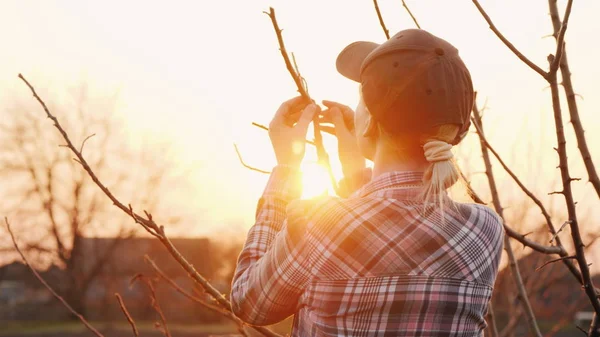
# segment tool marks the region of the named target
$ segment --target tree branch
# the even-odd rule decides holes
[[[600,301],[596,293],[585,256],[584,246],[579,228],[575,206],[571,188],[571,178],[568,165],[566,142],[564,131],[556,73],[553,73],[549,80],[552,94],[552,101],[556,131],[558,145],[557,150],[559,158],[559,165],[563,187],[563,196],[564,196],[570,223],[571,234],[579,267],[582,277],[582,285],[597,315],[600,315]],[[598,331],[600,326],[590,327],[591,331]],[[595,322],[600,324],[600,320]]]
[[[253,167],[245,163],[242,157],[236,144],[234,143],[233,145],[239,160],[242,165],[247,168],[254,171],[265,174],[269,174],[272,172]]]
[[[509,237],[505,236],[504,244],[509,260],[509,264],[517,289],[527,320],[531,333],[536,336],[542,337],[540,330],[530,303],[523,282],[519,268],[516,261]],[[504,219],[503,209],[501,205],[494,176],[493,174],[491,162],[489,157],[488,148],[486,147],[482,138],[480,138],[480,142],[483,160],[486,168],[486,173],[494,206],[499,216]],[[478,134],[483,135],[483,129],[481,123],[481,117],[475,103],[474,105],[473,112],[475,120],[479,125]]]
[[[405,1],[406,0],[402,0],[402,2],[403,6],[411,17],[413,21],[419,30],[421,27],[418,22],[416,18],[411,11],[407,5]]]
[[[310,97],[304,84],[305,82],[291,62],[287,53],[280,29],[277,22],[274,9],[270,7],[269,12],[263,12],[270,17],[278,40],[279,48],[287,69],[295,83],[298,91],[307,103],[314,102]],[[333,173],[330,163],[328,154],[324,148],[322,136],[319,123],[319,116],[315,115],[313,122],[314,135],[315,139],[314,142],[316,147],[318,160],[321,165],[323,165],[326,169],[330,178],[331,184],[336,192],[338,194],[338,188],[337,181]]]
[[[30,264],[20,249],[17,243],[9,223],[8,218],[5,217],[5,223],[13,244],[15,248],[25,263],[33,274],[52,295],[57,299],[75,316],[83,323],[86,328],[99,337],[104,337],[101,333],[92,326],[82,315],[77,312],[59,295],[52,288]]]
[[[144,260],[154,269],[158,276],[168,283],[171,287],[184,296],[189,299],[212,311],[216,312],[225,316],[234,322],[238,326],[238,330],[244,336],[248,336],[248,335],[244,328],[245,323],[238,318],[232,313],[220,307],[210,304],[203,300],[186,291],[180,287],[177,283],[164,273],[148,255],[144,255]]]
[[[566,257],[562,257],[555,259],[547,261],[539,267],[536,268],[535,271],[539,271],[540,270],[547,265],[548,265],[555,262],[562,261],[570,259],[574,259],[577,257],[575,256],[564,256]]]
[[[122,298],[119,293],[115,293],[115,297],[116,297],[120,307],[130,325],[131,325],[133,332],[134,336],[138,337],[139,333],[136,325],[135,322],[128,311]]]
[[[600,178],[596,169],[590,153],[584,133],[582,122],[579,115],[576,97],[577,95],[574,90],[571,78],[571,74],[565,47],[563,46],[563,53],[560,62],[560,67],[562,82],[562,86],[565,90],[570,117],[570,121],[575,133],[579,150],[585,165],[589,180],[592,184],[599,198],[600,198]],[[554,37],[558,38],[563,25],[562,25],[557,6],[557,0],[548,0],[549,8],[554,30]],[[556,45],[558,49],[559,44]]]
[[[557,48],[555,53],[555,57],[550,65],[549,73],[556,73],[558,69],[564,53],[565,45],[564,39],[568,25],[568,21],[571,13],[572,8],[573,0],[569,0],[565,11],[564,18],[556,39],[557,43]]]
[[[377,16],[378,16],[379,22],[383,30],[387,40],[391,39],[390,38],[389,31],[386,26],[379,8],[377,0],[373,0],[373,1]]]
[[[548,74],[525,56],[508,40],[504,36],[495,26],[491,19],[477,0],[471,0],[475,5],[488,24],[490,28],[496,35],[514,54],[532,69],[542,76],[542,77],[547,78]]]
[[[144,282],[148,288],[150,292],[151,304],[152,306],[159,316],[161,323],[156,322],[154,326],[166,336],[164,337],[172,337],[168,327],[167,322],[159,302],[156,296],[155,286],[154,288],[153,280],[141,274],[136,274],[133,278],[130,283],[132,284],[138,280]]]
[[[152,215],[146,212],[146,218],[145,218],[134,212],[130,205],[127,207],[113,195],[107,187],[101,182],[80,152],[74,146],[68,135],[61,125],[56,117],[52,115],[44,102],[39,96],[31,84],[24,78],[22,74],[19,74],[19,78],[28,86],[33,95],[43,108],[48,118],[52,120],[55,127],[60,133],[66,142],[68,147],[75,155],[86,172],[103,193],[109,198],[116,207],[120,209],[134,220],[138,224],[155,237],[162,243],[170,254],[197,284],[198,284],[220,304],[227,310],[231,312],[231,305],[221,292],[212,286],[181,254],[166,235],[164,230],[164,226],[160,226],[152,219]],[[279,335],[266,328],[260,330],[264,335],[274,337]]]

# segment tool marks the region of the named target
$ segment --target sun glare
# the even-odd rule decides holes
[[[316,163],[307,163],[302,165],[303,179],[303,192],[302,199],[308,199],[322,195],[327,192],[329,192],[330,186],[330,182],[328,174],[324,168]]]

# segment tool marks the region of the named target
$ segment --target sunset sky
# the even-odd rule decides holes
[[[294,53],[314,99],[336,100],[354,107],[357,101],[357,86],[337,73],[334,66],[337,53],[349,43],[358,40],[385,41],[372,1],[283,1],[100,1],[61,1],[7,0],[0,3],[0,108],[16,98],[30,99],[29,93],[16,76],[21,72],[47,96],[61,96],[66,87],[85,80],[97,91],[120,91],[119,112],[129,131],[129,141],[136,143],[142,138],[172,142],[180,166],[191,168],[189,189],[172,191],[168,196],[177,207],[171,210],[189,220],[181,225],[190,236],[225,232],[244,234],[253,222],[255,204],[268,177],[240,166],[233,148],[233,142],[238,144],[246,162],[267,170],[273,167],[275,160],[266,132],[251,126],[251,121],[267,124],[280,103],[296,95],[294,85],[282,61],[270,20],[263,12],[271,6],[275,8],[288,50]],[[424,28],[454,44],[472,73],[480,106],[488,100],[484,121],[491,143],[525,177],[525,181],[546,200],[558,181],[557,158],[552,149],[555,141],[549,90],[545,81],[515,57],[493,34],[471,1],[409,0],[408,4]],[[600,97],[597,93],[600,74],[600,46],[598,42],[600,1],[575,1],[566,40],[575,89],[583,98],[578,101],[595,163],[600,167]],[[530,59],[545,69],[547,55],[555,50],[554,38],[543,38],[552,33],[547,1],[481,0],[482,5],[502,32]],[[399,0],[380,0],[380,6],[391,33],[414,26]],[[476,136],[470,134],[457,153],[469,159],[460,161],[466,171],[475,173],[483,171]],[[590,219],[599,219],[598,202],[584,181],[575,183],[576,198]],[[307,195],[317,193],[327,180],[315,165],[315,154],[309,149],[306,159]],[[497,171],[507,207],[511,199],[521,195],[497,166]],[[586,178],[568,123],[569,150],[575,169],[574,176]],[[485,194],[484,175],[476,174],[473,182]],[[330,137],[325,143],[332,158],[336,158],[336,146]],[[561,12],[567,0],[559,0]]]

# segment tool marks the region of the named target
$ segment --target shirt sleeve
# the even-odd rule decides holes
[[[262,196],[259,201],[256,214],[256,223],[249,231],[246,242],[239,257],[237,266],[232,283],[231,300],[233,313],[247,323],[255,325],[266,325],[278,322],[293,314],[297,311],[298,300],[309,278],[309,265],[307,261],[309,249],[304,240],[299,240],[288,232],[287,223],[293,219],[286,219],[286,209],[289,202],[301,196],[301,177],[298,171],[290,167],[278,166],[273,171]]]

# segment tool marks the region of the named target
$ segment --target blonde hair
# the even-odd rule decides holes
[[[444,207],[449,199],[445,197],[446,190],[455,184],[460,178],[456,164],[450,151],[452,147],[451,142],[455,139],[459,129],[457,125],[451,124],[445,124],[433,128],[426,134],[422,136],[422,142],[426,158],[430,163],[429,167],[426,171],[423,178],[424,186],[421,197],[425,204],[433,204],[439,208],[443,217],[444,213]],[[437,153],[432,153],[433,156],[445,150],[444,143],[447,147],[447,153],[451,154],[445,157],[443,152],[438,160],[431,160],[427,152],[442,149]]]

